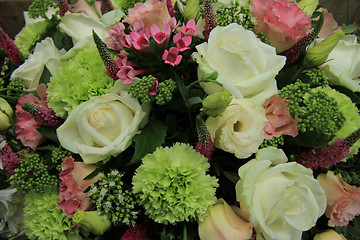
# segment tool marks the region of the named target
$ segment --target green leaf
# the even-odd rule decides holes
[[[96,168],[96,169],[86,176],[83,180],[86,180],[94,178],[94,177],[100,173],[100,168]]]
[[[44,69],[41,76],[39,80],[39,84],[40,83],[48,84],[50,81],[50,79],[52,75],[46,66],[44,66]]]
[[[188,103],[189,107],[193,105],[202,103],[202,99],[199,97],[192,97],[188,99]]]
[[[43,135],[47,137],[49,139],[53,141],[58,142],[57,134],[56,133],[56,129],[54,128],[44,126],[40,126],[37,130],[38,131]]]
[[[148,123],[142,130],[140,134],[136,135],[133,140],[135,143],[135,151],[133,156],[129,164],[134,164],[139,162],[146,154],[151,153],[158,147],[162,145],[165,141],[165,138],[167,133],[167,129],[166,125],[162,122],[158,120],[153,120]]]
[[[236,184],[239,180],[240,179],[237,173],[235,173],[227,171],[223,171],[224,176],[233,183]]]
[[[343,32],[346,32],[344,33],[349,34],[355,32],[360,26],[360,24],[355,24],[347,25],[343,24],[342,27]]]

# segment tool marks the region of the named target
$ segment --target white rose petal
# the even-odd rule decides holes
[[[309,229],[315,225],[318,218],[325,212],[326,206],[326,196],[324,191],[318,181],[313,178],[312,171],[299,164],[294,162],[286,163],[281,163],[274,166],[272,161],[263,159],[267,150],[269,150],[270,158],[275,159],[279,159],[283,158],[284,154],[281,150],[276,153],[273,149],[263,149],[260,158],[256,154],[256,159],[251,160],[239,169],[240,180],[236,185],[236,194],[242,210],[249,216],[249,220],[255,227],[257,234],[257,238],[269,240],[276,239],[284,239],[301,240],[302,232]]]
[[[46,66],[52,75],[55,75],[60,67],[62,66],[62,62],[59,60],[65,51],[59,51],[50,37],[48,37],[36,45],[33,54],[30,54],[25,62],[21,65],[12,73],[11,78],[20,78],[24,79],[24,85],[26,89],[31,91],[35,91],[39,83],[39,81],[44,69],[44,66]]]
[[[265,110],[259,105],[248,99],[233,99],[233,100],[223,113],[216,117],[209,117],[206,122],[206,125],[208,129],[215,146],[227,152],[234,153],[237,158],[246,158],[257,151],[264,139],[264,132],[263,130],[267,122],[265,115]]]
[[[198,52],[193,54],[193,58],[199,63],[198,74],[200,80],[204,74],[217,71],[219,75],[217,81],[223,84],[223,87],[227,90],[234,96],[238,98],[250,98],[257,103],[261,104],[269,97],[277,93],[277,89],[275,77],[285,63],[286,57],[276,55],[276,49],[261,42],[252,31],[245,30],[242,26],[234,23],[224,27],[216,27],[211,32],[208,42],[195,46]],[[204,90],[209,94],[220,91],[221,87],[213,83],[201,83]]]
[[[120,95],[114,94],[108,94],[92,98],[86,102],[81,104],[70,112],[68,117],[64,123],[57,130],[57,135],[60,142],[63,147],[73,152],[80,154],[86,164],[95,163],[102,160],[106,160],[111,156],[116,156],[126,149],[131,143],[132,139],[138,132],[140,128],[146,124],[149,112],[148,108],[140,105],[136,99],[132,98],[125,92],[121,92]]]
[[[346,35],[337,45],[332,51],[329,55],[327,62],[320,66],[319,68],[324,71],[328,79],[330,84],[343,86],[355,92],[360,92],[360,44],[357,43],[357,37],[354,35]]]

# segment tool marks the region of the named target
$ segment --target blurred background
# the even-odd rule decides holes
[[[19,0],[9,0],[11,1],[0,0],[0,25],[3,29],[10,37],[14,38],[16,34],[20,31],[24,24],[23,11],[27,10],[32,1],[30,0],[25,1]],[[334,16],[339,25],[344,24],[349,24],[353,23],[356,19],[360,18],[360,0],[320,0],[320,3],[331,12]]]

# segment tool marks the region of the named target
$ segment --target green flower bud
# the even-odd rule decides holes
[[[325,39],[308,50],[305,55],[304,60],[304,65],[306,68],[310,68],[318,66],[326,62],[330,53],[335,47],[338,43],[345,35],[345,33],[341,30],[340,30]]]
[[[74,214],[73,218],[73,222],[81,225],[81,227],[90,232],[96,235],[103,235],[106,231],[110,229],[111,225],[111,222],[104,216],[100,215],[100,213],[96,211],[85,211],[79,210]]]
[[[208,95],[203,101],[203,111],[208,115],[214,117],[221,114],[223,112],[224,112],[227,107],[230,103],[232,99],[232,95],[227,90]]]
[[[8,129],[11,125],[10,119],[12,118],[14,112],[13,111],[13,110],[6,100],[2,98],[0,98],[0,131],[4,131]]]
[[[298,4],[299,8],[303,10],[303,11],[307,16],[311,17],[313,13],[316,9],[317,6],[319,2],[319,0],[301,0]]]

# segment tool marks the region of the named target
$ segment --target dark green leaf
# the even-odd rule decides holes
[[[191,106],[197,104],[202,103],[202,99],[199,97],[192,97],[188,99],[188,104],[190,108]]]
[[[360,26],[360,24],[357,24],[345,25],[346,24],[342,25],[342,28],[343,32],[347,34],[355,32]]]
[[[232,183],[236,184],[239,180],[240,179],[237,173],[235,173],[227,171],[223,171],[223,173],[227,179],[231,181]]]
[[[86,180],[94,178],[94,177],[100,173],[100,168],[96,168],[96,169],[86,176],[83,180]]]
[[[49,139],[53,141],[58,142],[57,134],[56,133],[56,129],[54,128],[43,126],[42,126],[37,129],[41,134],[45,136]]]
[[[158,120],[154,120],[154,121],[149,122],[141,132],[141,133],[135,136],[133,140],[135,143],[135,151],[133,156],[129,164],[134,164],[140,161],[146,154],[151,153],[158,147],[162,145],[165,141],[165,138],[167,133],[167,129],[166,125],[162,122]]]
[[[40,78],[39,83],[41,83],[48,84],[50,81],[50,79],[52,75],[46,66],[44,66],[44,69]]]

